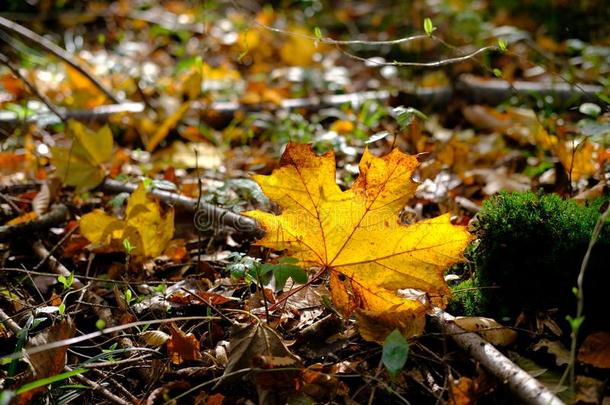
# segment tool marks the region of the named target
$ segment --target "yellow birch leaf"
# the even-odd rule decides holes
[[[134,248],[130,255],[142,257],[155,257],[161,253],[173,236],[174,232],[174,212],[172,206],[164,212],[156,200],[147,195],[144,184],[142,182],[128,200],[125,219],[121,220],[107,214],[102,210],[95,210],[83,216],[80,220],[80,226],[81,234],[91,242],[95,248],[105,251],[124,251],[123,241],[127,239]]]
[[[68,185],[75,186],[78,193],[97,187],[102,181],[107,173],[101,164],[108,162],[112,156],[113,138],[110,130],[106,125],[98,131],[91,130],[76,120],[69,120],[66,133],[73,141],[71,148],[52,147],[52,161],[56,168],[58,176]]]
[[[447,267],[462,260],[463,250],[472,239],[465,227],[452,225],[448,214],[407,226],[400,223],[399,213],[416,189],[416,183],[410,178],[418,164],[416,157],[403,154],[397,148],[382,158],[376,157],[366,150],[360,162],[360,175],[349,190],[342,191],[335,182],[335,160],[333,151],[321,156],[316,156],[310,145],[289,144],[280,161],[280,167],[267,177],[259,175],[254,177],[267,196],[278,204],[282,210],[281,216],[254,210],[244,214],[257,220],[267,233],[256,243],[297,257],[301,265],[330,272],[331,296],[336,307],[347,317],[354,313],[359,321],[360,333],[365,339],[381,343],[395,327],[408,337],[417,334],[423,330],[426,303],[400,297],[398,289],[414,289],[426,292],[434,305],[445,307],[450,291],[444,280],[443,273]]]
[[[565,141],[559,142],[554,149],[555,154],[559,158],[567,173],[571,175],[571,180],[576,181],[583,177],[587,177],[591,176],[597,172],[598,166],[596,163],[597,145],[587,139],[580,142]]]
[[[146,146],[146,150],[151,153],[156,147],[160,143],[166,138],[170,130],[175,127],[177,123],[181,120],[183,116],[189,108],[191,103],[190,101],[186,101],[178,107],[176,111],[162,122],[156,131],[147,143]]]
[[[310,33],[302,27],[296,27],[290,30],[294,33],[293,34],[285,37],[285,41],[279,51],[282,62],[290,66],[309,66],[314,62],[313,57],[316,52],[320,51],[316,46],[315,41],[306,36]]]

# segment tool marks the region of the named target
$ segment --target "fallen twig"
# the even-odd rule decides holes
[[[5,241],[20,235],[26,235],[30,236],[29,234],[61,224],[68,218],[68,208],[62,204],[58,204],[53,206],[49,212],[33,220],[18,224],[0,226],[0,241]]]
[[[216,229],[223,226],[226,226],[234,229],[241,233],[254,236],[262,234],[262,231],[253,219],[243,216],[226,209],[202,202],[198,204],[197,199],[184,196],[180,194],[168,191],[153,188],[150,193],[164,202],[187,210],[196,212],[194,220],[194,224],[198,231],[206,231]],[[138,186],[132,183],[122,183],[118,181],[106,178],[100,187],[103,191],[116,194],[123,192],[132,193]]]
[[[0,17],[0,28],[17,35],[22,38],[43,48],[47,51],[66,62],[89,80],[107,96],[113,102],[118,104],[120,101],[108,88],[96,78],[83,66],[79,63],[66,51],[45,38],[22,26],[3,17]]]
[[[429,314],[434,322],[442,331],[453,339],[461,348],[467,352],[497,378],[509,387],[512,392],[527,404],[538,405],[564,405],[564,402],[532,376],[520,368],[489,343],[476,334],[467,332],[454,323],[454,317],[446,312],[438,308],[434,308]]]
[[[56,106],[43,94],[39,92],[37,88],[24,76],[21,73],[18,68],[14,66],[6,55],[0,53],[0,63],[4,64],[12,73],[16,77],[21,80],[34,96],[36,96],[41,102],[47,106],[47,108],[60,118],[60,119],[65,120],[62,113],[58,110]]]

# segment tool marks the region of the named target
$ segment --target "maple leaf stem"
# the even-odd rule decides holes
[[[275,303],[269,308],[270,311],[274,311],[276,309],[281,305],[286,303],[289,298],[298,292],[305,288],[309,286],[320,278],[328,269],[325,265],[317,272],[316,272],[312,278],[308,280],[308,282],[290,291],[283,297]]]

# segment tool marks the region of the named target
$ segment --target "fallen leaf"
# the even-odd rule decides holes
[[[474,381],[467,377],[462,377],[450,384],[450,397],[449,404],[454,405],[468,405],[476,403],[476,396],[474,393]]]
[[[341,120],[341,119],[332,123],[330,127],[330,130],[342,135],[349,134],[353,133],[355,126],[353,122],[346,120]],[[376,140],[380,139],[379,137],[378,139],[374,139]]]
[[[106,172],[102,165],[110,160],[112,156],[113,139],[112,134],[108,126],[104,126],[98,131],[91,130],[78,121],[69,120],[66,133],[73,141],[71,148],[65,148],[55,147],[51,149],[52,155],[52,162],[55,166],[59,177],[68,185],[75,186],[77,192],[87,191],[99,185],[104,179]]]
[[[261,322],[254,324],[237,324],[232,326],[229,350],[229,360],[224,372],[224,376],[238,370],[260,366],[261,359],[277,359],[281,358],[283,364],[290,361],[293,366],[301,361],[289,351],[282,341],[281,337],[273,330]],[[292,373],[284,373],[284,378],[288,377],[288,381],[283,381],[291,386],[299,374],[295,372],[293,377]],[[270,373],[278,379],[279,373]]]
[[[106,102],[106,97],[94,83],[70,65],[66,64],[65,66],[67,79],[66,83],[70,85],[66,89],[67,96],[65,101],[69,106],[78,107],[86,109],[90,109],[102,105]]]
[[[576,398],[575,403],[580,404],[600,404],[602,399],[606,382],[589,377],[580,375],[576,377]]]
[[[134,248],[130,255],[145,257],[154,257],[160,254],[174,235],[174,211],[171,206],[163,212],[158,202],[146,193],[144,183],[141,183],[128,200],[125,219],[121,220],[98,209],[84,215],[80,220],[80,226],[81,234],[94,244],[94,248],[104,248],[104,251],[121,252],[125,250],[123,243],[126,238]]]
[[[381,159],[366,150],[360,162],[360,175],[349,190],[341,191],[335,180],[335,160],[333,151],[321,156],[316,156],[310,145],[288,144],[277,169],[269,176],[253,176],[266,195],[282,208],[281,216],[254,210],[244,214],[257,220],[267,233],[257,244],[281,251],[298,259],[300,265],[330,271],[331,297],[336,306],[346,317],[354,313],[359,321],[360,334],[367,340],[382,343],[386,336],[397,327],[406,336],[418,334],[423,330],[426,307],[420,302],[399,297],[396,292],[400,289],[419,289],[427,292],[435,305],[445,306],[450,293],[443,277],[444,270],[449,266],[462,260],[463,249],[473,238],[464,227],[452,225],[448,214],[407,226],[400,224],[399,213],[414,192],[417,185],[410,177],[418,164],[417,157],[406,155],[396,149]]]
[[[0,174],[6,175],[14,173],[22,170],[25,165],[26,161],[26,154],[19,152],[0,152]]]
[[[29,222],[39,217],[37,213],[32,211],[21,215],[12,219],[11,220],[6,222],[6,225],[16,225],[24,223]]]
[[[545,348],[549,354],[555,355],[555,362],[557,366],[561,366],[569,364],[571,357],[570,351],[564,347],[564,345],[559,341],[553,341],[546,339],[542,339],[533,346],[533,350],[537,351],[543,348]]]
[[[139,338],[148,346],[157,347],[161,346],[170,339],[170,336],[164,332],[159,330],[149,330],[143,332],[139,334]]]
[[[182,291],[177,291],[166,298],[171,302],[185,305],[194,304],[200,305],[209,303],[215,306],[219,306],[232,301],[234,300],[219,294],[202,291],[198,291],[194,294],[190,294],[186,292]]]
[[[182,119],[183,115],[187,112],[191,105],[191,101],[187,101],[183,103],[170,115],[159,125],[150,139],[146,143],[146,151],[151,152],[166,138],[170,130],[176,126],[178,122]]]
[[[586,337],[579,349],[578,355],[577,357],[580,362],[588,364],[598,368],[609,369],[610,367],[610,332],[597,332]]]
[[[492,318],[474,316],[469,317],[456,317],[454,321],[461,328],[469,332],[477,333],[487,341],[495,346],[507,346],[515,342],[518,336],[517,332],[500,324]]]
[[[66,364],[66,358],[67,346],[63,346],[27,355],[26,359],[31,366],[33,371],[33,375],[30,381],[33,381],[53,376],[62,372]],[[26,347],[28,349],[58,341],[68,339],[74,336],[76,329],[74,324],[70,319],[66,319],[56,323],[49,328],[30,339]],[[44,386],[30,390],[19,395],[17,403],[29,403],[39,393],[45,390]]]
[[[191,333],[185,333],[173,324],[170,324],[171,335],[167,342],[167,350],[172,363],[177,365],[190,360],[198,360],[202,358],[199,348],[199,343],[196,337]]]
[[[184,143],[179,141],[175,141],[168,147],[154,153],[153,158],[155,168],[159,170],[165,169],[169,166],[176,168],[193,169],[197,167],[201,169],[214,169],[219,167],[223,160],[223,154],[215,147],[211,145],[199,142]]]
[[[566,172],[570,175],[572,180],[576,181],[582,178],[591,176],[597,172],[598,168],[596,155],[597,153],[598,145],[586,139],[579,142],[573,141],[558,142],[554,150],[555,153],[561,162]]]
[[[313,56],[319,50],[315,42],[305,36],[309,34],[303,27],[291,27],[292,35],[285,37],[285,41],[279,51],[282,61],[288,65],[293,66],[307,66],[313,64]]]

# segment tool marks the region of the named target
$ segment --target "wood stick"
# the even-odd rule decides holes
[[[68,218],[68,208],[62,204],[58,204],[53,206],[49,212],[33,220],[27,222],[14,225],[6,225],[0,226],[0,241],[5,241],[20,235],[28,235],[34,232],[49,228],[62,223]]]
[[[0,17],[0,28],[17,35],[22,38],[43,48],[50,53],[63,60],[75,69],[89,80],[109,98],[113,102],[119,104],[120,100],[100,81],[95,77],[82,65],[78,62],[66,51],[45,38],[39,35],[23,26],[9,20],[3,17]]]
[[[256,221],[248,217],[243,216],[226,209],[221,208],[204,202],[198,203],[197,199],[184,196],[178,193],[157,189],[152,189],[150,193],[166,203],[191,211],[195,212],[194,224],[199,232],[217,229],[222,226],[226,226],[232,228],[241,233],[254,236],[260,236],[264,232],[257,225]],[[118,181],[106,178],[100,187],[105,192],[117,194],[123,192],[132,193],[137,188],[137,184],[129,183],[122,183]]]
[[[434,308],[429,314],[432,320],[442,331],[453,339],[459,346],[480,363],[502,383],[508,385],[509,389],[525,403],[535,405],[566,405],[557,396],[537,380],[506,357],[492,345],[474,333],[467,332],[454,322],[455,317],[438,308]]]

